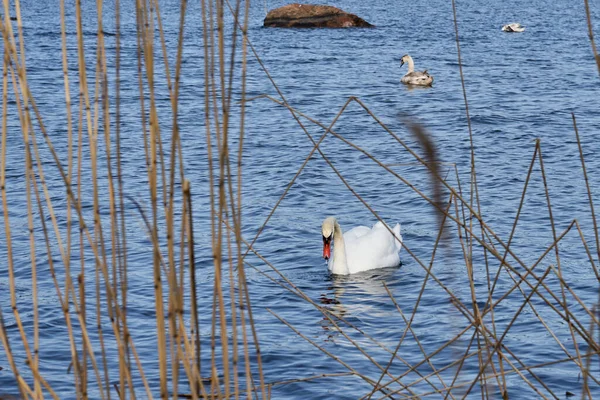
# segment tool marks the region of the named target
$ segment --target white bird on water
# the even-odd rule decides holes
[[[402,247],[402,237],[400,233],[400,224],[395,225],[391,233],[388,227],[379,221],[371,228],[364,226],[357,226],[344,234],[335,217],[329,217],[324,220],[322,225],[323,245],[323,256],[328,262],[328,268],[332,274],[346,275],[378,268],[397,266],[400,264],[399,252]],[[331,247],[333,243],[333,257],[331,257]]]
[[[502,27],[502,31],[507,32],[523,32],[525,29],[526,28],[519,23],[509,23],[511,24],[507,24]]]
[[[405,84],[411,85],[426,86],[431,86],[433,82],[433,78],[426,70],[422,71],[414,71],[414,62],[411,56],[406,53],[401,59],[401,68],[406,62],[408,65],[408,72],[401,78],[401,82]]]

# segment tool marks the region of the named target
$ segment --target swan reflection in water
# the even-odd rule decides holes
[[[432,90],[432,86],[428,86],[410,85],[406,85],[405,88],[409,92],[417,90]]]
[[[324,342],[334,342],[341,335],[340,329],[347,333],[356,331],[350,324],[357,328],[362,329],[362,315],[369,315],[369,320],[378,314],[389,318],[387,311],[382,310],[381,303],[391,303],[388,293],[384,286],[384,281],[388,287],[393,287],[398,282],[398,271],[401,265],[397,266],[366,271],[350,275],[330,275],[331,285],[326,288],[327,292],[320,295],[319,304],[330,312],[330,317],[335,324],[324,315],[320,323],[325,335]]]

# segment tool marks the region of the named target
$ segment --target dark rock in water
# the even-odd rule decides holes
[[[300,4],[294,3],[269,11],[264,21],[264,27],[303,28],[326,28],[375,27],[359,17],[332,6]]]

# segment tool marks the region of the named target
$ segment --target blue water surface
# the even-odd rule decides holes
[[[330,276],[321,255],[320,223],[329,215],[336,216],[343,229],[372,224],[377,220],[318,153],[314,154],[256,242],[254,247],[312,301],[354,325],[359,331],[341,323],[343,333],[314,306],[247,266],[247,276],[266,383],[349,371],[331,355],[376,382],[382,371],[357,346],[385,368],[411,317],[431,261],[440,223],[434,209],[410,185],[430,196],[433,192],[428,171],[357,102],[351,102],[334,127],[335,132],[371,154],[411,184],[405,184],[361,153],[329,134],[319,148],[354,190],[390,225],[400,221],[406,248],[401,251],[402,266],[343,277]],[[599,203],[600,82],[590,43],[583,4],[563,0],[495,1],[456,0],[458,29],[475,156],[481,213],[489,227],[506,243],[510,235],[538,138],[558,236],[576,219],[592,253],[597,255],[589,202],[571,115],[577,117],[593,200]],[[393,133],[422,157],[426,154],[404,122],[420,121],[436,146],[443,176],[458,190],[455,165],[465,199],[470,197],[471,142],[459,68],[452,1],[406,2],[341,0],[329,2],[376,25],[376,29],[263,29],[264,10],[283,6],[284,0],[251,3],[248,37],[272,79],[291,106],[328,127],[350,96],[355,96]],[[149,201],[140,105],[135,4],[121,3],[120,127],[128,243],[128,323],[154,397],[160,396],[152,267],[152,245],[134,199],[147,209]],[[191,181],[194,203],[197,275],[203,343],[203,376],[209,375],[213,279],[205,109],[204,48],[200,2],[188,2],[185,24],[178,123],[183,147],[185,176]],[[243,237],[251,241],[313,147],[307,133],[317,140],[325,130],[303,118],[301,127],[286,108],[262,97],[247,103],[243,155],[242,198]],[[447,291],[429,277],[412,324],[389,371],[406,386],[462,357],[471,343],[473,328],[414,371],[408,370],[470,325],[451,299],[451,293],[473,312],[473,300],[457,227],[450,224],[433,261],[433,272]],[[31,342],[33,338],[32,278],[25,175],[25,149],[13,93],[8,106],[6,188],[13,247],[0,236],[0,305],[14,358],[27,379],[26,356],[11,307],[8,270],[9,256],[14,264],[17,304]],[[21,1],[28,83],[59,161],[67,168],[68,145],[59,7],[35,1]],[[65,271],[54,235],[51,253],[47,254],[40,220],[51,226],[46,205],[43,217],[34,205],[40,322],[41,373],[61,399],[76,398],[73,373],[68,371],[71,355],[64,317],[50,272],[50,256],[62,285]],[[567,323],[540,296],[532,296],[533,310],[527,305],[504,337],[505,355],[516,368],[564,359],[589,350],[581,336],[572,336]],[[554,240],[539,160],[534,166],[511,248],[525,266],[532,266]],[[510,398],[539,398],[528,382],[546,396],[582,393],[583,377],[574,361],[540,367],[529,373],[506,375]],[[598,302],[598,282],[576,228],[571,229],[559,246],[562,277],[589,310]],[[356,399],[368,394],[372,385],[352,375],[272,386],[273,399]],[[459,369],[455,365],[426,382],[421,380],[403,394],[426,396],[435,389],[457,384],[451,394],[461,399],[480,369],[476,354]],[[63,236],[66,229],[65,185],[37,121],[34,125],[48,189]],[[157,107],[167,156],[170,152],[172,114],[158,30],[154,48]],[[66,4],[67,54],[75,133],[80,106],[75,4]],[[102,27],[105,35],[111,108],[111,134],[114,141],[116,30],[114,2],[103,4]],[[482,311],[486,306],[489,276],[493,277],[501,263],[475,243],[473,262],[475,301]],[[98,21],[96,3],[83,2],[82,25],[90,93],[94,90]],[[180,1],[159,1],[172,75],[174,71],[180,16]],[[280,99],[278,92],[252,52],[248,52],[247,97],[267,95]],[[502,335],[532,288],[521,284],[524,294],[515,290],[495,308],[496,335]],[[432,88],[409,88],[399,83],[406,70],[398,61],[406,52],[414,58],[417,69],[426,69],[436,78]],[[232,159],[238,157],[241,45],[238,39],[231,133]],[[117,350],[107,315],[102,316],[110,383],[119,383]],[[87,324],[96,326],[93,257],[86,247]],[[101,217],[109,227],[107,156],[100,152]],[[0,393],[18,394],[6,352],[0,352]],[[561,285],[552,270],[545,281],[557,298],[542,290],[545,299],[562,310]],[[591,320],[572,294],[566,293],[569,309],[587,330]],[[90,183],[89,139],[84,125],[81,179]],[[491,378],[485,388],[478,383],[468,397],[499,396],[498,381]],[[93,217],[93,197],[89,189],[80,195],[89,227]],[[504,271],[497,282],[494,301],[514,285],[510,276]],[[553,250],[535,267],[537,277],[558,264]],[[74,236],[71,277],[81,273],[78,239]],[[520,34],[503,33],[500,26],[517,20],[527,28]],[[284,282],[252,254],[246,260],[278,281]],[[97,359],[101,360],[99,332],[90,328]],[[289,322],[309,340],[303,339],[278,320],[269,310]],[[139,398],[146,397],[139,373],[133,372]],[[592,20],[600,26],[600,4],[592,2]],[[97,145],[105,149],[102,117]],[[100,398],[94,376],[89,398]],[[598,361],[594,358],[590,371],[598,378]],[[600,387],[590,381],[592,394],[600,396]],[[509,263],[523,273],[518,261],[509,256]],[[484,322],[491,328],[492,316],[487,313]],[[500,255],[504,254],[497,241],[491,241]]]

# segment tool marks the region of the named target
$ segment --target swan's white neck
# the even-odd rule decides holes
[[[407,73],[409,74],[413,72],[414,72],[414,62],[412,58],[413,57],[407,56],[408,71]]]
[[[342,230],[340,226],[336,220],[334,224],[333,245],[333,256],[330,262],[329,269],[334,274],[345,275],[349,274],[349,271],[347,263],[345,244]]]

